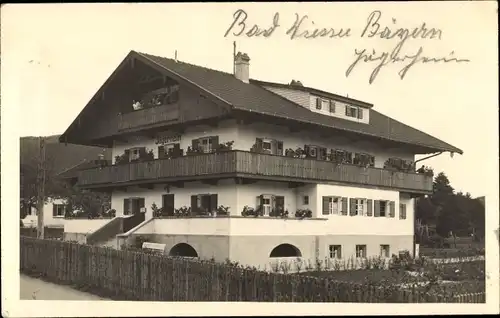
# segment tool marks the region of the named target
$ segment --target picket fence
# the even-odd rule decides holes
[[[20,268],[22,273],[39,275],[50,281],[84,287],[105,297],[113,299],[156,301],[250,301],[273,302],[360,302],[369,303],[392,302],[396,303],[417,302],[468,302],[481,298],[464,296],[453,298],[378,286],[370,286],[345,282],[339,282],[326,278],[320,278],[298,275],[271,273],[210,262],[173,258],[145,253],[107,248],[54,240],[21,237],[20,246]]]

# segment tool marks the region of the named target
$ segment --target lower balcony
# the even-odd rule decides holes
[[[161,159],[108,166],[80,171],[78,181],[81,188],[93,188],[119,186],[138,184],[197,180],[211,178],[226,178],[235,177],[294,182],[316,183],[321,182],[336,182],[354,185],[364,185],[395,189],[405,192],[427,194],[432,192],[432,176],[408,172],[398,172],[379,168],[363,167],[347,164],[337,164],[329,161],[295,158],[234,150],[217,153],[199,154],[170,159]]]

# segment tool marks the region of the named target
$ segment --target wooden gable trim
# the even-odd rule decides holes
[[[138,52],[132,51],[135,55],[134,55],[137,59],[146,64],[152,67],[160,72],[164,75],[172,78],[178,81],[178,82],[186,84],[196,91],[205,93],[203,95],[213,102],[219,105],[226,106],[233,106],[232,104],[199,85],[180,75],[156,62],[144,55]]]
[[[164,76],[171,77],[180,83],[196,91],[201,93],[213,102],[219,106],[228,107],[232,107],[233,105],[202,87],[180,75],[168,69],[147,57],[139,53],[131,50],[118,66],[106,80],[102,86],[98,90],[66,130],[59,138],[60,143],[65,141],[73,132],[78,126],[79,117],[80,119],[83,114],[88,112],[88,110],[98,98],[103,96],[104,91],[115,78],[122,69],[130,63],[135,63],[137,60],[160,72]]]

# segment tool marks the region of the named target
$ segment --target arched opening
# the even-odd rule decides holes
[[[289,244],[281,244],[276,247],[271,251],[270,256],[271,258],[288,257],[302,257],[301,253],[299,249],[293,245]]]
[[[198,257],[198,255],[196,251],[191,245],[184,243],[180,243],[172,247],[172,248],[169,253],[170,256],[191,257]]]

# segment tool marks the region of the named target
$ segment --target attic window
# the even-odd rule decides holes
[[[321,110],[322,108],[322,99],[320,98],[316,98],[316,109]]]
[[[347,106],[346,107],[346,111],[345,115],[349,117],[357,118],[358,116],[358,109],[357,107]]]

